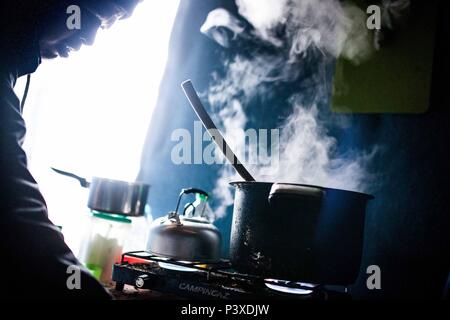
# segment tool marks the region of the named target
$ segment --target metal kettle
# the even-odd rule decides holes
[[[204,216],[204,209],[197,213],[194,203],[188,203],[184,208],[182,216],[178,212],[183,195],[190,194],[195,194],[206,201],[208,195],[205,191],[194,188],[188,189],[182,189],[179,195],[176,209],[165,216],[157,219],[151,224],[147,246],[147,251],[153,254],[169,258],[185,261],[214,263],[220,261],[221,237],[219,230]],[[186,213],[190,208],[190,214]]]

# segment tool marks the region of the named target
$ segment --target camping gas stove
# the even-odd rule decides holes
[[[147,289],[161,293],[174,295],[178,297],[197,299],[253,299],[257,298],[270,299],[300,299],[323,300],[350,299],[346,292],[341,292],[329,289],[324,286],[283,280],[265,279],[257,275],[244,274],[234,271],[229,261],[223,260],[217,263],[209,264],[198,262],[192,262],[180,261],[150,254],[144,251],[123,253],[120,263],[114,264],[112,280],[116,282],[115,289],[119,291],[123,290],[125,285],[131,285],[138,289]]]

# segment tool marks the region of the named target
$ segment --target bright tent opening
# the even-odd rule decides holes
[[[136,9],[131,18],[116,22],[110,29],[99,31],[92,47],[83,46],[79,52],[71,52],[70,57],[44,61],[36,73],[32,75],[30,89],[24,110],[27,132],[24,147],[27,153],[29,168],[38,183],[47,202],[50,219],[62,228],[66,241],[73,251],[77,252],[85,219],[88,190],[81,188],[77,181],[57,174],[49,168],[54,167],[75,173],[89,179],[94,176],[130,181],[134,181],[139,169],[142,149],[167,59],[169,40],[179,1],[168,1],[164,2],[144,1]],[[22,96],[25,80],[22,76],[15,88],[18,97]]]

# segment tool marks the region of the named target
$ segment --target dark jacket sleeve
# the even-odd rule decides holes
[[[65,243],[61,232],[48,220],[46,204],[35,181],[27,168],[27,162],[25,153],[21,146],[25,135],[25,125],[20,110],[20,103],[13,90],[17,75],[0,67],[0,248],[3,261],[0,268],[9,296],[20,298],[51,298],[62,299],[66,298],[109,299],[110,295],[80,264]],[[69,289],[67,281],[74,271],[68,266],[76,266],[80,268],[81,282],[81,289]]]

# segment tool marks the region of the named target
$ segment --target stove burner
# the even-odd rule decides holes
[[[231,263],[227,260],[223,260],[217,263],[209,263],[180,261],[153,255],[144,251],[129,252],[122,255],[121,263],[116,263],[113,268],[112,280],[116,282],[116,290],[122,291],[125,285],[130,285],[140,289],[149,289],[157,292],[170,294],[182,297],[205,299],[253,299],[257,298],[282,299],[311,299],[315,300],[334,299],[349,299],[349,294],[328,290],[325,286],[284,280],[266,279],[258,275],[237,273],[232,267]]]
[[[165,262],[158,262],[158,264],[161,268],[169,270],[185,272],[196,272],[200,270],[194,268],[188,267],[183,266]]]
[[[307,295],[312,294],[317,285],[307,283],[295,282],[284,280],[266,279],[265,285],[270,289],[276,291],[290,294]]]

